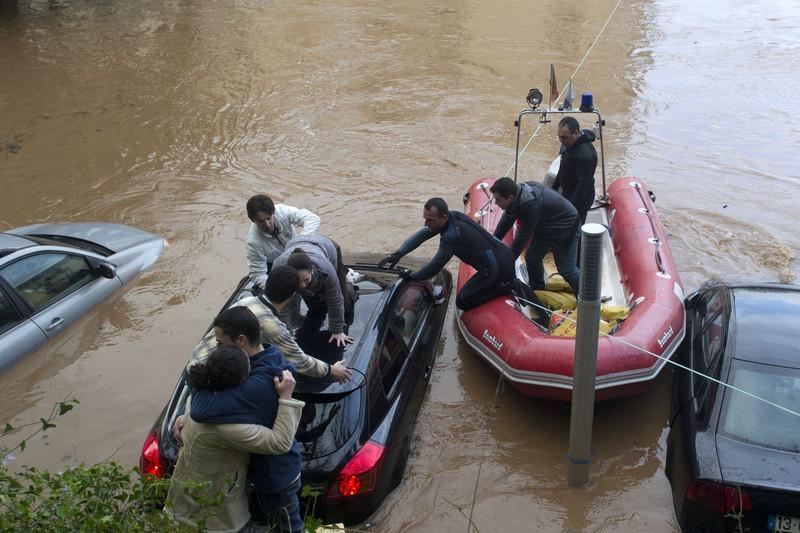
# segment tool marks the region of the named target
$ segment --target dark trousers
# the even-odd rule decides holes
[[[272,494],[265,494],[255,489],[255,503],[258,507],[259,521],[263,521],[266,526],[266,531],[278,531],[282,533],[303,533],[303,522],[301,518],[298,495],[301,488],[301,481],[299,477],[282,491]]]
[[[577,265],[578,245],[579,241],[577,231],[571,240],[557,244],[550,243],[541,239],[531,241],[526,252],[526,265],[529,277],[529,284],[532,289],[539,290],[545,288],[543,257],[552,250],[557,270],[572,288],[574,294],[578,296],[580,273]]]
[[[514,259],[509,248],[504,245],[491,253],[491,265],[488,269],[476,272],[465,284],[459,292],[456,299],[456,308],[466,311],[474,308],[496,297],[511,293],[515,276],[514,267]]]

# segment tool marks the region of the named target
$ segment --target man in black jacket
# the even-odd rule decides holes
[[[515,276],[513,259],[510,249],[464,213],[449,210],[446,202],[441,198],[430,198],[424,206],[423,213],[425,227],[419,230],[406,240],[397,251],[380,261],[379,267],[389,266],[393,267],[402,257],[415,249],[428,239],[440,234],[439,248],[432,260],[415,273],[405,272],[401,275],[406,279],[417,281],[430,278],[437,274],[454,255],[477,271],[465,284],[459,292],[456,299],[457,308],[466,311],[482,304],[497,296],[511,293]]]
[[[579,273],[577,266],[579,216],[575,207],[562,196],[538,182],[516,183],[506,176],[495,181],[490,190],[498,207],[505,211],[494,232],[495,237],[502,239],[517,219],[521,222],[511,247],[512,254],[515,259],[531,241],[525,256],[529,279],[529,284],[532,289],[543,289],[545,285],[543,259],[548,252],[552,250],[557,270],[571,287],[574,293],[578,295]]]
[[[592,144],[596,137],[590,129],[581,131],[578,121],[573,117],[568,116],[561,119],[558,130],[558,138],[562,145],[561,152],[561,159],[558,173],[552,186],[557,192],[561,187],[563,196],[568,199],[578,212],[581,224],[585,223],[586,216],[595,199],[594,176],[598,160],[596,150]]]

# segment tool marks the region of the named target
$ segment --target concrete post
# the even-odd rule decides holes
[[[579,486],[585,484],[588,480],[591,449],[596,367],[600,311],[603,238],[606,229],[603,225],[591,223],[581,226],[580,292],[577,301],[578,314],[576,331],[568,461],[568,486]]]

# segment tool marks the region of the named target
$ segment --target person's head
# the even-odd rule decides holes
[[[242,349],[233,345],[220,345],[211,353],[205,361],[193,365],[188,368],[186,374],[186,379],[190,387],[200,389],[221,390],[237,386],[246,379],[250,371],[249,357]]]
[[[276,266],[270,271],[264,287],[266,296],[272,303],[281,304],[291,299],[295,294],[299,287],[299,277],[298,272],[294,267],[287,265],[282,266]]]
[[[261,350],[261,340],[260,325],[258,319],[247,307],[237,306],[225,310],[216,317],[213,323],[216,341],[218,346],[235,346],[251,355]]]
[[[296,248],[288,255],[287,264],[295,269],[297,272],[300,290],[305,289],[311,283],[314,272],[313,264],[310,258],[302,248]]]
[[[424,225],[429,229],[436,233],[439,233],[447,223],[449,219],[449,209],[447,204],[443,198],[435,197],[428,200],[424,205],[423,213]]]
[[[568,116],[563,118],[559,121],[558,134],[558,139],[565,148],[571,148],[582,134],[580,128],[578,121],[573,117]]]
[[[248,218],[263,232],[268,233],[272,232],[274,225],[274,221],[273,217],[275,212],[275,206],[273,200],[268,196],[259,194],[251,197],[246,204]]]
[[[498,207],[504,210],[506,210],[511,203],[517,191],[517,185],[510,177],[501,177],[490,187],[490,191],[492,194]]]

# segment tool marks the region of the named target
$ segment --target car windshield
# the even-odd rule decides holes
[[[106,257],[112,255],[113,251],[98,244],[84,239],[61,235],[25,235],[25,238],[29,239],[41,245],[50,246],[64,246],[77,248],[90,251]]]
[[[784,410],[731,389],[726,389],[720,431],[728,436],[752,444],[796,453],[800,453],[800,417]],[[800,370],[783,367],[745,362],[733,359],[729,384],[795,412],[800,412]]]

